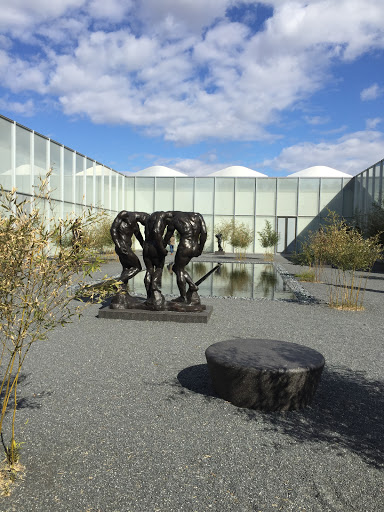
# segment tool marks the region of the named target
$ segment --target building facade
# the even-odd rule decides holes
[[[357,210],[363,214],[368,211],[373,201],[381,202],[383,193],[383,160],[354,177],[347,178],[313,177],[234,177],[224,176],[186,177],[139,176],[122,174],[88,157],[0,115],[0,183],[6,191],[15,187],[21,196],[31,196],[43,177],[51,170],[50,185],[55,206],[55,216],[64,217],[69,214],[79,214],[83,208],[91,206],[109,211],[113,218],[121,210],[152,212],[162,210],[198,211],[204,216],[208,229],[207,252],[215,249],[215,227],[220,221],[233,219],[247,225],[254,234],[254,242],[247,248],[248,252],[262,252],[258,232],[264,228],[267,220],[280,232],[280,239],[277,252],[293,251],[308,232],[316,230],[330,210],[335,211],[347,220],[351,220]]]

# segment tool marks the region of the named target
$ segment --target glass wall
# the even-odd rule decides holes
[[[234,178],[215,178],[215,194],[214,213],[218,215],[233,215],[234,211],[234,192],[235,188],[234,186],[235,182]]]
[[[155,187],[156,185],[155,194],[155,211],[173,211],[174,209],[173,203],[174,191],[174,178],[170,177],[166,177],[162,178],[155,178]],[[151,211],[147,213],[152,213]]]
[[[135,211],[151,213],[154,211],[154,190],[155,178],[148,177],[144,178],[137,177],[135,180]]]
[[[48,140],[45,138],[35,133],[33,137],[34,137],[34,183],[35,187],[39,188],[41,181],[46,175],[49,169],[49,165],[47,162],[47,146]]]
[[[355,185],[356,181],[353,179],[343,178],[343,186],[342,193],[343,207],[342,214],[344,218],[349,219],[353,217],[354,213],[354,197]]]
[[[297,216],[298,188],[298,178],[277,178],[277,195],[278,199],[277,204],[277,216]]]
[[[299,178],[299,192],[298,215],[301,216],[316,216],[319,211],[319,184],[320,180],[317,178]]]
[[[125,188],[124,201],[121,207],[122,210],[133,211],[140,211],[135,205],[135,178],[127,177],[124,180],[125,184]]]
[[[328,210],[334,211],[340,215],[342,214],[342,194],[341,192],[343,183],[342,178],[321,178],[320,197],[320,215],[325,218],[328,214]]]
[[[194,211],[198,212],[202,214],[213,214],[214,190],[214,178],[195,178],[195,184],[194,207]]]
[[[275,216],[276,212],[276,178],[256,178],[256,215],[270,215]]]
[[[89,205],[95,204],[96,200],[95,199],[95,186],[94,188],[95,180],[95,162],[87,158],[86,161],[86,172],[85,170],[86,178],[85,176],[86,181],[85,186],[86,204]]]
[[[182,177],[180,178],[175,178],[175,190],[174,205],[174,209],[178,211],[194,211],[193,199],[194,195],[194,178],[186,178]]]
[[[215,227],[221,220],[234,220],[246,224],[254,234],[254,241],[247,251],[262,252],[258,232],[264,228],[267,219],[276,230],[278,218],[281,226],[290,222],[297,227],[297,238],[302,239],[309,230],[317,229],[320,221],[332,210],[348,219],[352,218],[356,209],[362,216],[369,211],[373,201],[381,202],[383,198],[383,161],[378,162],[355,177],[347,178],[251,178],[215,177],[144,177],[126,176],[24,127],[0,115],[0,184],[9,191],[14,184],[23,194],[30,195],[50,168],[52,172],[50,183],[56,211],[63,215],[70,212],[80,213],[85,205],[95,205],[111,211],[112,215],[122,210],[151,212],[159,210],[199,211],[206,220],[209,232],[206,250],[216,250]]]
[[[238,178],[235,182],[235,215],[249,215],[254,216],[255,212],[255,201],[256,179],[252,178]]]
[[[112,172],[110,168],[104,167],[104,196],[103,203],[102,203],[105,208],[109,209],[111,208],[112,198]]]
[[[0,117],[0,174],[1,184],[5,190],[11,190],[13,185],[12,182],[12,129],[13,123],[7,120]]]
[[[373,202],[377,203],[383,207],[383,192],[384,186],[383,166],[384,160],[381,160],[371,167],[362,172],[353,179],[354,188],[353,192],[354,196],[354,209],[353,213],[357,213],[363,222],[365,216],[371,209]]]
[[[95,204],[100,207],[103,205],[104,197],[104,167],[100,164],[96,164],[94,171],[95,175]]]
[[[16,181],[16,188],[20,191],[29,193],[31,189],[31,175],[32,177],[31,168],[31,132],[20,126],[16,125],[16,163],[15,167]]]
[[[58,144],[52,141],[51,140],[49,144],[50,148],[50,167],[51,171],[50,182],[50,188],[52,192],[52,199],[62,200],[62,182],[61,178],[62,174],[61,163],[61,153],[62,147]]]

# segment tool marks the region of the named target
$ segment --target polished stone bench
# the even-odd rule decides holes
[[[301,409],[310,404],[317,388],[325,362],[324,358],[319,352],[302,345],[282,341],[261,339],[236,339],[216,343],[210,346],[205,352],[213,387],[218,396],[230,402],[239,407],[255,409],[269,412]]]

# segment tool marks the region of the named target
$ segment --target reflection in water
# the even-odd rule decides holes
[[[295,299],[295,296],[285,284],[282,278],[275,268],[273,264],[252,264],[234,263],[223,263],[220,268],[199,285],[199,293],[202,297],[207,296],[228,296],[248,298],[291,299]],[[162,291],[164,295],[178,295],[179,291],[177,286],[175,274],[172,271],[172,262],[164,268],[162,283]],[[189,264],[186,268],[194,281],[197,281],[214,267],[217,263],[205,262],[194,262]],[[135,292],[139,294],[145,294],[144,281],[144,273],[140,273],[129,281],[129,288],[131,292]]]
[[[278,281],[277,274],[276,270],[272,264],[266,264],[260,274],[258,282],[255,289],[262,290],[264,297],[268,298],[273,291]]]
[[[251,281],[251,274],[247,270],[244,265],[237,265],[236,263],[236,267],[231,270],[228,274],[228,284],[226,288],[225,287],[226,293],[223,295],[236,296],[243,296],[242,294],[236,292],[247,292],[249,285]]]

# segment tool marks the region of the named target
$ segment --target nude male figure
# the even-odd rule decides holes
[[[145,228],[145,239],[143,251],[143,257],[146,267],[145,285],[147,293],[147,299],[146,304],[161,308],[165,302],[164,296],[161,293],[162,272],[164,267],[165,257],[168,251],[164,242],[164,234],[168,224],[172,217],[172,212],[157,211],[148,216]]]
[[[164,241],[166,245],[176,229],[180,233],[180,238],[172,270],[176,275],[180,296],[175,302],[192,303],[201,303],[197,293],[198,288],[185,268],[193,257],[201,256],[207,237],[206,224],[201,214],[192,212],[186,212],[174,211],[168,225],[167,232]],[[187,283],[189,287],[187,292],[186,288]]]
[[[132,249],[132,236],[134,235],[143,248],[144,242],[138,223],[139,222],[144,225],[149,214],[142,212],[130,212],[123,210],[116,217],[113,222],[110,230],[112,239],[115,244],[115,251],[118,256],[123,269],[120,279],[124,284],[126,286],[129,280],[142,270],[142,266],[139,259]]]

